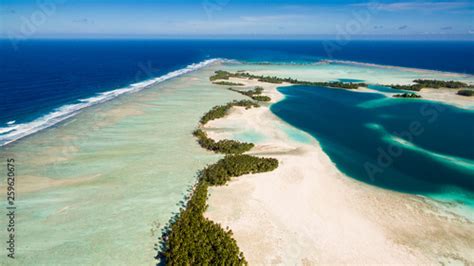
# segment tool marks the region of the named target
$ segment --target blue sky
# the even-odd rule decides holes
[[[271,0],[199,0],[195,1],[175,0],[134,0],[97,1],[87,0],[0,0],[0,35],[4,37],[31,38],[52,37],[163,37],[210,36],[214,37],[243,36],[257,37],[274,36],[286,37],[303,36],[323,37],[328,36],[365,36],[391,38],[417,38],[430,37],[444,39],[457,38],[474,39],[474,1],[365,1],[339,0],[333,1]]]

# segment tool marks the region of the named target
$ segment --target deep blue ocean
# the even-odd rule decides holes
[[[163,75],[171,71],[180,69],[190,64],[217,57],[250,61],[289,62],[313,62],[323,59],[336,59],[455,72],[474,74],[474,42],[422,41],[352,41],[336,50],[327,52],[328,42],[322,41],[260,41],[228,40],[224,41],[212,40],[35,40],[25,41],[14,46],[7,40],[0,40],[0,121],[0,128],[6,127],[6,123],[14,121],[18,124],[32,121],[64,105],[74,103],[81,99],[86,99],[99,93],[126,87],[131,84]]]

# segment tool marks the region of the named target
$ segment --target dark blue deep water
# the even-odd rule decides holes
[[[278,89],[287,96],[271,107],[272,112],[289,123],[311,134],[319,140],[323,149],[340,170],[359,180],[385,188],[412,193],[441,193],[453,188],[461,190],[472,196],[474,192],[474,111],[468,111],[447,105],[421,100],[387,98],[381,94],[354,92],[347,90],[300,86],[291,86]]]
[[[333,42],[317,41],[260,41],[228,40],[224,41],[198,40],[35,40],[25,41],[14,46],[7,40],[0,40],[0,107],[0,129],[8,122],[14,120],[18,123],[28,122],[63,105],[93,96],[98,93],[123,87],[136,82],[162,75],[190,64],[217,57],[251,61],[290,62],[313,62],[320,59],[336,59],[457,72],[474,74],[474,42],[420,41],[353,41],[328,52],[324,47],[333,46]]]

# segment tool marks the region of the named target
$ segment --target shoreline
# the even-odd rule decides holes
[[[95,95],[82,99],[78,99],[73,103],[65,104],[59,107],[54,108],[50,112],[38,117],[31,121],[17,124],[13,123],[7,124],[7,127],[0,127],[0,148],[5,147],[25,137],[30,136],[43,130],[54,126],[75,116],[85,109],[107,102],[114,100],[123,95],[135,93],[159,84],[182,76],[189,73],[217,63],[225,62],[228,59],[217,58],[214,58],[190,64],[185,67],[172,71],[160,76],[130,84],[124,87],[97,93]]]
[[[420,196],[404,194],[371,186],[346,176],[338,170],[313,137],[311,143],[303,143],[290,139],[280,127],[291,127],[272,113],[267,105],[245,111],[235,107],[225,118],[209,122],[204,128],[210,137],[216,140],[232,139],[237,125],[239,130],[255,132],[265,136],[265,140],[258,144],[247,155],[271,156],[280,160],[280,167],[273,172],[240,176],[224,187],[211,188],[206,217],[232,230],[239,246],[250,264],[309,264],[332,263],[399,263],[422,264],[457,261],[465,264],[474,261],[474,256],[469,253],[469,243],[474,240],[467,232],[474,232],[472,223],[454,214],[444,212]],[[272,97],[272,104],[285,97],[276,88],[287,84],[272,84],[230,77],[231,82],[245,83],[244,89],[260,86],[264,88],[263,94]]]
[[[175,70],[160,76],[130,84],[128,86],[99,93],[87,98],[77,100],[73,103],[63,105],[53,109],[49,112],[28,122],[20,123],[6,123],[4,127],[0,127],[0,147],[6,147],[15,142],[21,139],[32,135],[66,121],[86,109],[102,103],[111,101],[123,95],[138,92],[166,81],[181,77],[183,75],[202,68],[225,62],[230,62],[235,64],[250,65],[260,65],[262,63],[224,58],[212,58],[195,63],[190,64],[183,68]],[[300,65],[319,65],[324,63],[378,68],[393,69],[416,72],[421,73],[440,74],[458,78],[463,77],[474,77],[474,74],[469,74],[426,69],[422,69],[378,64],[343,60],[323,60],[317,62],[301,63],[289,62],[291,63],[273,63],[269,62],[264,64],[271,65],[287,65],[291,66]],[[466,99],[455,99],[451,101],[449,96],[443,93],[435,94],[422,92],[431,89],[424,89],[420,92],[425,99],[436,101],[447,101],[461,108],[467,107],[474,110],[474,103],[469,103],[470,97],[461,96],[455,95]],[[20,132],[15,132],[19,130],[24,130]],[[436,89],[440,91],[443,89]]]

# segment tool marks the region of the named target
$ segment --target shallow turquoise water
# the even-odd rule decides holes
[[[70,120],[4,147],[0,151],[0,160],[4,162],[6,157],[14,157],[17,162],[18,183],[17,216],[17,258],[14,265],[154,265],[156,252],[153,247],[160,235],[160,230],[179,209],[179,203],[185,195],[188,188],[195,183],[196,172],[220,157],[201,148],[191,134],[202,115],[213,106],[244,97],[221,86],[211,85],[207,77],[214,71],[210,67],[155,86],[135,94],[127,95],[88,109]],[[0,259],[0,265],[10,265],[4,255]],[[0,227],[5,228],[5,219],[0,219]],[[0,246],[4,250],[5,242],[2,238]]]
[[[281,128],[287,135],[289,138],[297,142],[308,144],[314,141],[308,134],[302,131],[286,125],[283,125]]]
[[[319,140],[323,149],[340,170],[357,179],[377,186],[398,191],[431,196],[436,195],[451,195],[452,200],[465,205],[472,205],[474,196],[474,150],[472,145],[474,138],[474,112],[431,101],[388,98],[380,94],[355,92],[346,90],[330,89],[319,87],[291,86],[278,89],[287,97],[270,107],[274,113],[287,122],[311,134]]]
[[[389,87],[378,85],[369,85],[368,88],[378,91],[382,92],[391,93],[401,93],[406,91],[404,90],[394,89]]]
[[[260,133],[252,131],[245,131],[233,135],[233,139],[244,142],[248,142],[257,144],[262,142],[265,141],[266,137]]]

